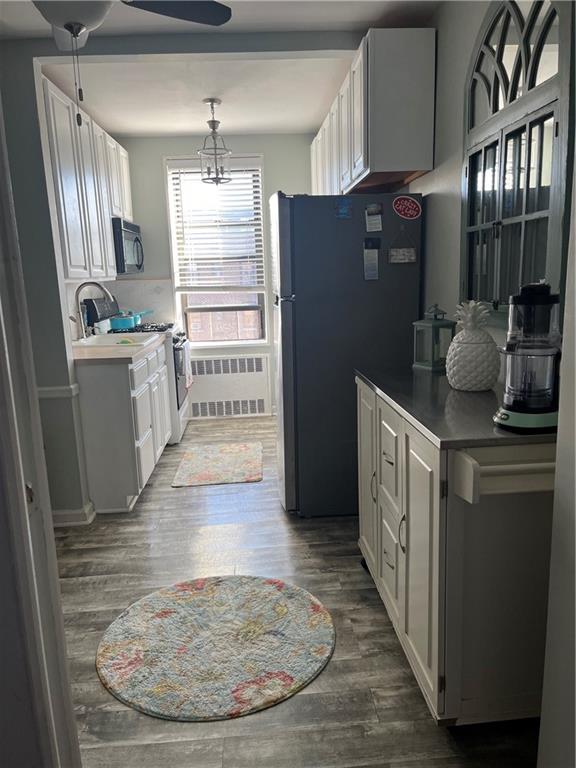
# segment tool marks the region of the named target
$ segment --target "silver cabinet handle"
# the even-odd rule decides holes
[[[382,454],[384,459],[390,466],[394,466],[394,461],[389,454],[384,451],[383,452]]]
[[[384,548],[383,552],[385,565],[386,564],[390,569],[395,570],[395,565],[388,561],[387,557],[388,553]]]
[[[401,549],[403,553],[406,553],[406,546],[402,542],[402,529],[404,525],[405,527],[406,521],[406,516],[407,515],[403,514],[399,523],[398,530],[398,541]]]
[[[376,471],[374,471],[371,478],[370,485],[372,500],[376,503],[377,500],[375,496],[374,486],[374,482],[376,478]]]

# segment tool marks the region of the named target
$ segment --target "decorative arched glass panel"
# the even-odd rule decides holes
[[[557,290],[562,290],[562,278],[566,256],[567,238],[563,217],[566,192],[566,169],[569,141],[567,100],[569,91],[570,31],[572,16],[570,4],[548,0],[506,1],[492,5],[471,61],[467,83],[465,181],[466,195],[463,208],[463,262],[462,297],[491,302],[497,310],[525,283],[545,279]]]
[[[557,74],[559,65],[559,21],[557,12],[550,1],[516,2],[512,1],[504,3],[487,30],[486,34],[479,48],[469,87],[469,109],[468,128],[473,129],[536,87]]]

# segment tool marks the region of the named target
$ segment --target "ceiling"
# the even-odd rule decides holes
[[[352,53],[343,52],[336,57],[289,57],[286,53],[257,59],[255,54],[189,54],[174,56],[142,56],[135,60],[90,61],[90,56],[81,59],[81,73],[86,109],[102,127],[114,135],[147,136],[192,134],[207,133],[208,107],[201,102],[203,98],[213,96],[221,98],[223,103],[215,116],[222,121],[222,135],[253,133],[310,133],[318,129],[349,66]],[[72,67],[68,60],[43,66],[43,72],[72,98],[74,93]]]
[[[414,25],[426,21],[439,3],[432,0],[320,0],[293,0],[289,2],[282,0],[232,0],[226,4],[232,8],[232,19],[220,29],[172,19],[126,6],[120,2],[115,4],[99,29],[90,34],[110,35],[173,33],[201,33],[214,32],[223,33],[313,31],[364,31],[370,26],[392,26],[402,24]],[[0,37],[7,38],[30,37],[46,37],[50,35],[50,27],[29,0],[0,0]]]
[[[224,101],[216,116],[222,121],[222,135],[254,133],[311,133],[318,129],[349,66],[352,51],[310,52],[301,53],[237,54],[194,54],[122,57],[98,57],[81,54],[81,68],[86,110],[109,132],[118,136],[149,136],[199,134],[207,131],[208,110],[201,100],[212,95]],[[426,22],[439,3],[432,0],[291,0],[230,0],[232,20],[220,29],[171,19],[116,3],[98,30],[90,35],[122,35],[189,32],[222,34],[255,32],[348,31],[364,32],[371,26],[417,26]],[[29,0],[0,0],[0,38],[49,37],[51,28]],[[72,66],[67,56],[43,64],[43,72],[73,98]]]

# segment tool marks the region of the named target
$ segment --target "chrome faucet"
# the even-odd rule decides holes
[[[77,316],[78,319],[71,315],[70,319],[75,322],[79,322],[81,334],[79,338],[87,338],[87,331],[83,316],[80,299],[80,295],[84,288],[89,287],[98,288],[109,301],[114,301],[114,297],[106,287],[99,283],[94,281],[87,281],[78,285],[78,286],[75,292],[75,301]]]

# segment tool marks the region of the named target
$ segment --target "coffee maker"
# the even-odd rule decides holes
[[[492,418],[499,427],[520,432],[552,432],[557,429],[559,380],[559,369],[561,342],[559,327],[559,295],[551,293],[551,286],[543,281],[522,286],[519,294],[510,297],[508,332],[506,344],[501,351],[505,357],[505,388],[502,405]]]

